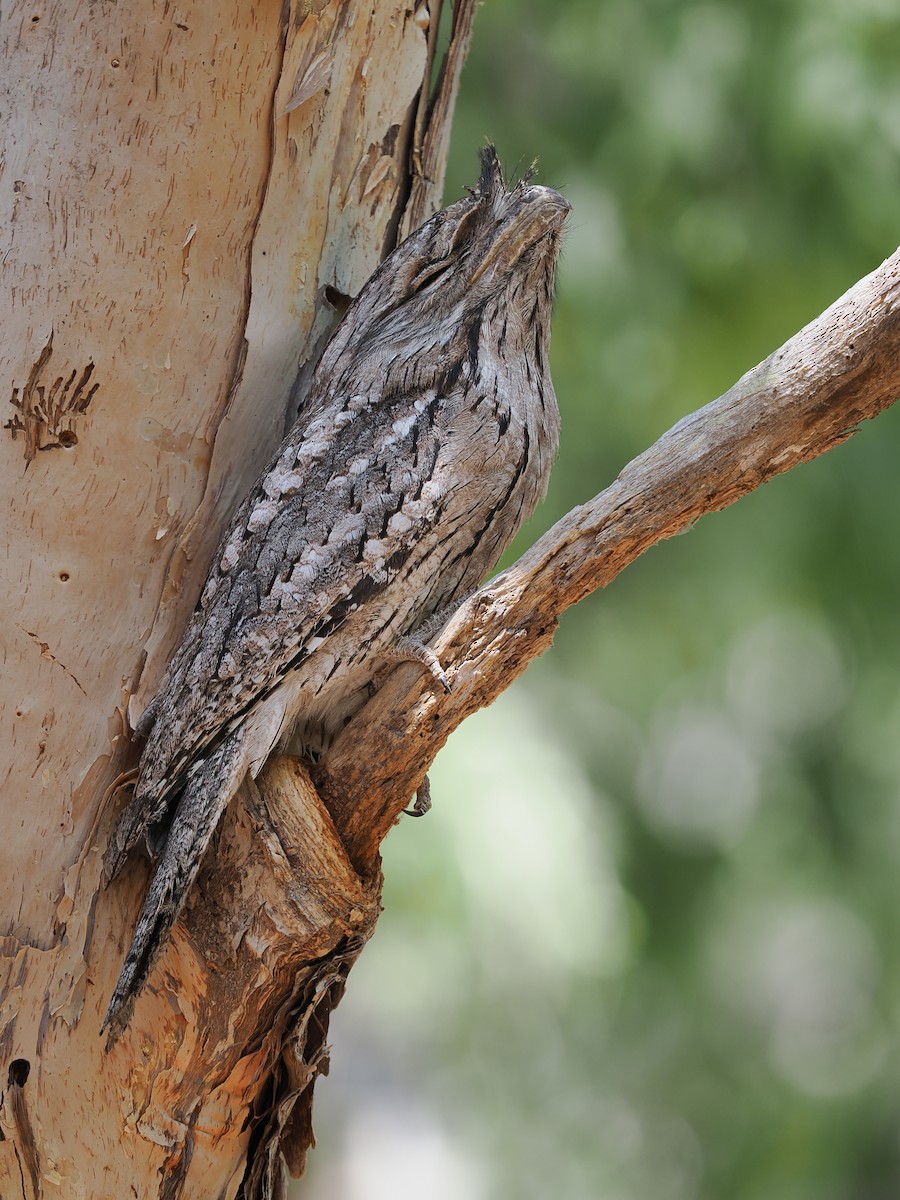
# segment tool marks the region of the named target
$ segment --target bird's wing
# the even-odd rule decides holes
[[[372,600],[398,575],[442,509],[441,444],[435,413],[448,402],[431,396],[415,402],[397,397],[393,421],[382,399],[376,423],[362,404],[326,411],[308,426],[302,439],[288,438],[272,466],[242,506],[218,550],[192,621],[154,700],[154,722],[142,762],[136,797],[147,814],[158,809],[164,798],[180,786],[189,765],[279,683],[286,673],[335,632],[358,605]]]

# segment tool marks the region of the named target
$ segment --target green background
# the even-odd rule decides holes
[[[490,710],[469,720],[441,755],[432,776],[436,810],[423,822],[403,821],[385,843],[385,914],[332,1025],[333,1069],[318,1094],[319,1146],[301,1194],[320,1200],[518,1200],[551,1196],[566,1200],[876,1200],[900,1195],[900,1078],[898,1074],[898,854],[900,850],[900,554],[896,505],[900,414],[890,411],[850,441],[655,549],[565,617],[553,649]],[[573,203],[559,277],[551,356],[564,433],[549,497],[517,544],[519,551],[569,508],[591,497],[678,418],[714,398],[891,253],[900,239],[900,22],[891,0],[770,0],[740,4],[636,0],[491,0],[480,10],[455,122],[447,199],[477,178],[476,149],[492,137],[512,174],[539,158],[539,181],[560,188]]]

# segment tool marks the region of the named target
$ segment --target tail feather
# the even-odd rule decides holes
[[[147,894],[102,1027],[109,1030],[109,1043],[113,1043],[127,1024],[135,1001],[172,926],[180,913],[223,812],[240,785],[246,770],[246,758],[241,733],[238,729],[192,771],[178,804]]]
[[[137,788],[119,818],[118,824],[107,848],[103,865],[103,881],[106,886],[116,877],[143,833],[146,821],[143,800]]]
[[[130,800],[120,815],[116,829],[106,851],[103,867],[103,882],[106,887],[115,878],[143,834],[147,821],[147,802],[142,787],[140,775]],[[145,738],[150,736],[164,692],[160,690],[143,712],[133,727],[134,736]],[[163,810],[173,802],[171,793],[163,798]]]

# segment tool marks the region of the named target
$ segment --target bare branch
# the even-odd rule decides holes
[[[453,687],[450,696],[437,691],[416,668],[401,667],[342,733],[319,770],[319,786],[355,866],[363,873],[374,869],[380,843],[451,732],[466,716],[492,702],[550,643],[561,612],[604,585],[650,546],[686,528],[704,514],[726,507],[776,475],[822,453],[850,437],[862,420],[878,415],[900,394],[900,250],[719,398],[679,422],[623,470],[613,484],[587,504],[569,512],[516,563],[463,606],[434,644]]]

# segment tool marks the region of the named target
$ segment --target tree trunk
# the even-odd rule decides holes
[[[223,524],[294,418],[307,374],[345,305],[397,239],[437,207],[456,84],[471,30],[472,3],[458,0],[443,71],[429,96],[441,3],[290,0],[255,4],[26,4],[12,0],[0,12],[5,89],[0,187],[4,205],[2,375],[9,406],[2,439],[5,539],[2,752],[5,838],[0,849],[4,904],[0,972],[0,1196],[195,1197],[280,1195],[283,1157],[298,1171],[310,1140],[309,1092],[323,1059],[327,1014],[379,911],[377,874],[357,878],[325,809],[298,765],[282,759],[234,805],[190,905],[119,1043],[107,1054],[99,1029],[147,878],[139,863],[106,892],[100,886],[100,862],[115,813],[113,782],[135,764],[127,727],[152,693],[190,611]]]

